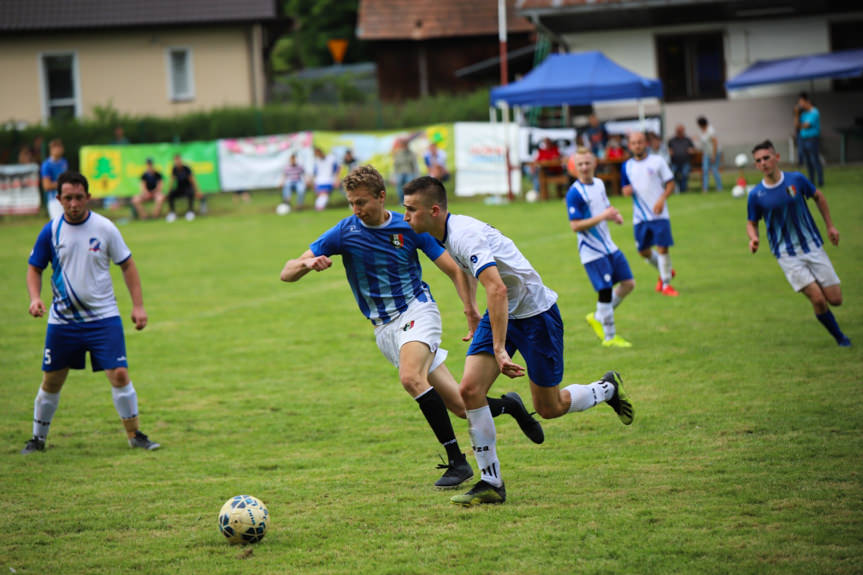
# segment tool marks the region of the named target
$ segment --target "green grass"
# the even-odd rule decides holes
[[[233,208],[228,196],[213,200],[213,214],[192,223],[134,222],[120,226],[141,272],[150,324],[142,333],[129,329],[129,297],[118,273],[114,282],[125,323],[131,376],[139,393],[142,428],[164,447],[147,454],[127,448],[104,375],[73,371],[64,390],[45,454],[17,455],[29,434],[45,324],[26,315],[25,262],[42,222],[33,218],[0,225],[0,441],[0,496],[7,531],[0,544],[0,570],[21,573],[562,573],[863,573],[863,396],[861,386],[863,335],[863,170],[828,170],[826,192],[842,242],[827,249],[843,282],[844,304],[835,314],[856,347],[840,350],[816,320],[804,297],[793,293],[767,247],[754,257],[747,251],[745,202],[726,194],[686,194],[669,200],[677,245],[671,250],[681,298],[664,298],[653,292],[657,272],[639,259],[633,247],[630,201],[613,197],[629,223],[611,232],[629,259],[639,285],[617,312],[618,331],[635,345],[631,350],[603,349],[582,317],[595,303],[560,202],[498,206],[456,200],[452,210],[487,220],[512,237],[559,297],[566,330],[566,382],[588,382],[612,367],[622,373],[636,408],[636,422],[625,428],[606,406],[545,423],[546,443],[530,444],[510,419],[498,420],[498,449],[510,499],[502,506],[462,510],[432,488],[439,449],[418,409],[374,344],[371,327],[357,310],[340,266],[290,285],[278,282],[279,269],[348,211],[344,208],[276,217],[273,194],[256,194],[252,203]],[[217,533],[216,516],[226,498],[250,492],[268,504],[273,522],[269,534],[246,560]],[[462,369],[464,323],[460,305],[446,277],[428,264],[426,276],[442,308],[449,368],[459,377]],[[529,393],[526,381],[500,379],[492,391]],[[465,421],[453,419],[463,449],[470,450]]]

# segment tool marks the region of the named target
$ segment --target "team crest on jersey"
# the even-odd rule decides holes
[[[391,234],[390,239],[391,243],[394,247],[399,248],[404,247],[404,241],[403,234],[399,233],[397,234]]]
[[[94,252],[99,252],[101,249],[101,243],[99,239],[94,237],[95,238],[90,238],[89,243],[89,251]]]
[[[402,331],[407,331],[414,327],[416,321],[412,320],[406,323],[401,327]]]
[[[471,255],[470,258],[471,263],[477,264],[478,258],[476,255]]]
[[[797,190],[795,186],[794,185],[790,185],[786,188],[786,192],[789,196],[790,197],[794,198],[797,194]]]

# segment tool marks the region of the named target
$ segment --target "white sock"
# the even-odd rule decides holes
[[[614,339],[615,334],[614,311],[612,303],[597,302],[597,309],[595,315],[596,319],[603,325],[604,334],[606,340]]]
[[[49,393],[45,391],[40,387],[34,402],[33,435],[43,440],[47,437],[50,424],[59,404],[60,393]]]
[[[138,416],[137,394],[131,381],[127,385],[121,388],[112,387],[112,396],[115,407],[121,419],[129,419]]]
[[[500,466],[496,451],[496,430],[490,409],[487,405],[480,408],[466,411],[469,427],[469,432],[478,466],[480,470],[482,480],[499,488],[503,484],[500,474]]]
[[[651,250],[650,256],[648,258],[644,258],[645,260],[646,261],[655,267],[659,268],[659,255],[655,250]]]
[[[671,265],[670,254],[658,254],[658,268],[660,273],[660,277],[664,285],[668,285],[671,280]]]
[[[615,310],[620,304],[624,298],[619,296],[616,290],[613,293],[611,305]]]
[[[571,404],[568,413],[586,410],[613,397],[614,391],[614,387],[608,382],[600,380],[586,385],[572,384],[564,388],[571,394]]]
[[[315,209],[319,211],[325,209],[328,203],[329,198],[329,194],[320,194],[316,196],[315,203]]]

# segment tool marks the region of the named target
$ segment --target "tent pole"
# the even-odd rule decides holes
[[[507,188],[507,196],[509,201],[514,201],[514,195],[512,187],[512,169],[510,161],[510,150],[508,137],[510,116],[508,103],[502,108],[503,116],[503,136],[504,142],[506,178]]]
[[[638,99],[638,113],[640,125],[640,130],[645,131],[645,118],[644,103],[642,99]]]

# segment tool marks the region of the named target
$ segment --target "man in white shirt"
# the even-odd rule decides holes
[[[623,194],[633,198],[633,220],[635,237],[639,254],[659,271],[659,278],[655,290],[664,295],[674,297],[680,295],[671,285],[671,280],[676,274],[671,265],[669,249],[674,243],[671,231],[667,199],[674,191],[675,183],[673,175],[667,163],[659,155],[648,155],[645,135],[642,131],[629,134],[629,148],[633,156],[622,165],[621,184]]]
[[[466,311],[471,341],[459,390],[466,406],[470,435],[481,476],[480,481],[467,493],[453,497],[451,502],[465,506],[505,502],[506,493],[496,452],[496,430],[486,398],[487,393],[500,373],[512,378],[528,374],[535,409],[544,419],[557,418],[571,412],[584,411],[603,401],[611,406],[625,425],[632,424],[633,408],[622,388],[622,380],[617,372],[609,371],[599,380],[586,385],[572,384],[560,389],[563,373],[563,325],[556,302],[557,294],[543,284],[539,275],[510,239],[491,226],[472,217],[448,213],[445,188],[439,180],[426,175],[413,181],[404,187],[405,219],[417,233],[429,232],[446,249],[468,277],[474,302],[477,280],[485,288],[488,308],[481,318],[477,308]],[[525,359],[527,369],[513,362],[511,356],[517,349]]]

